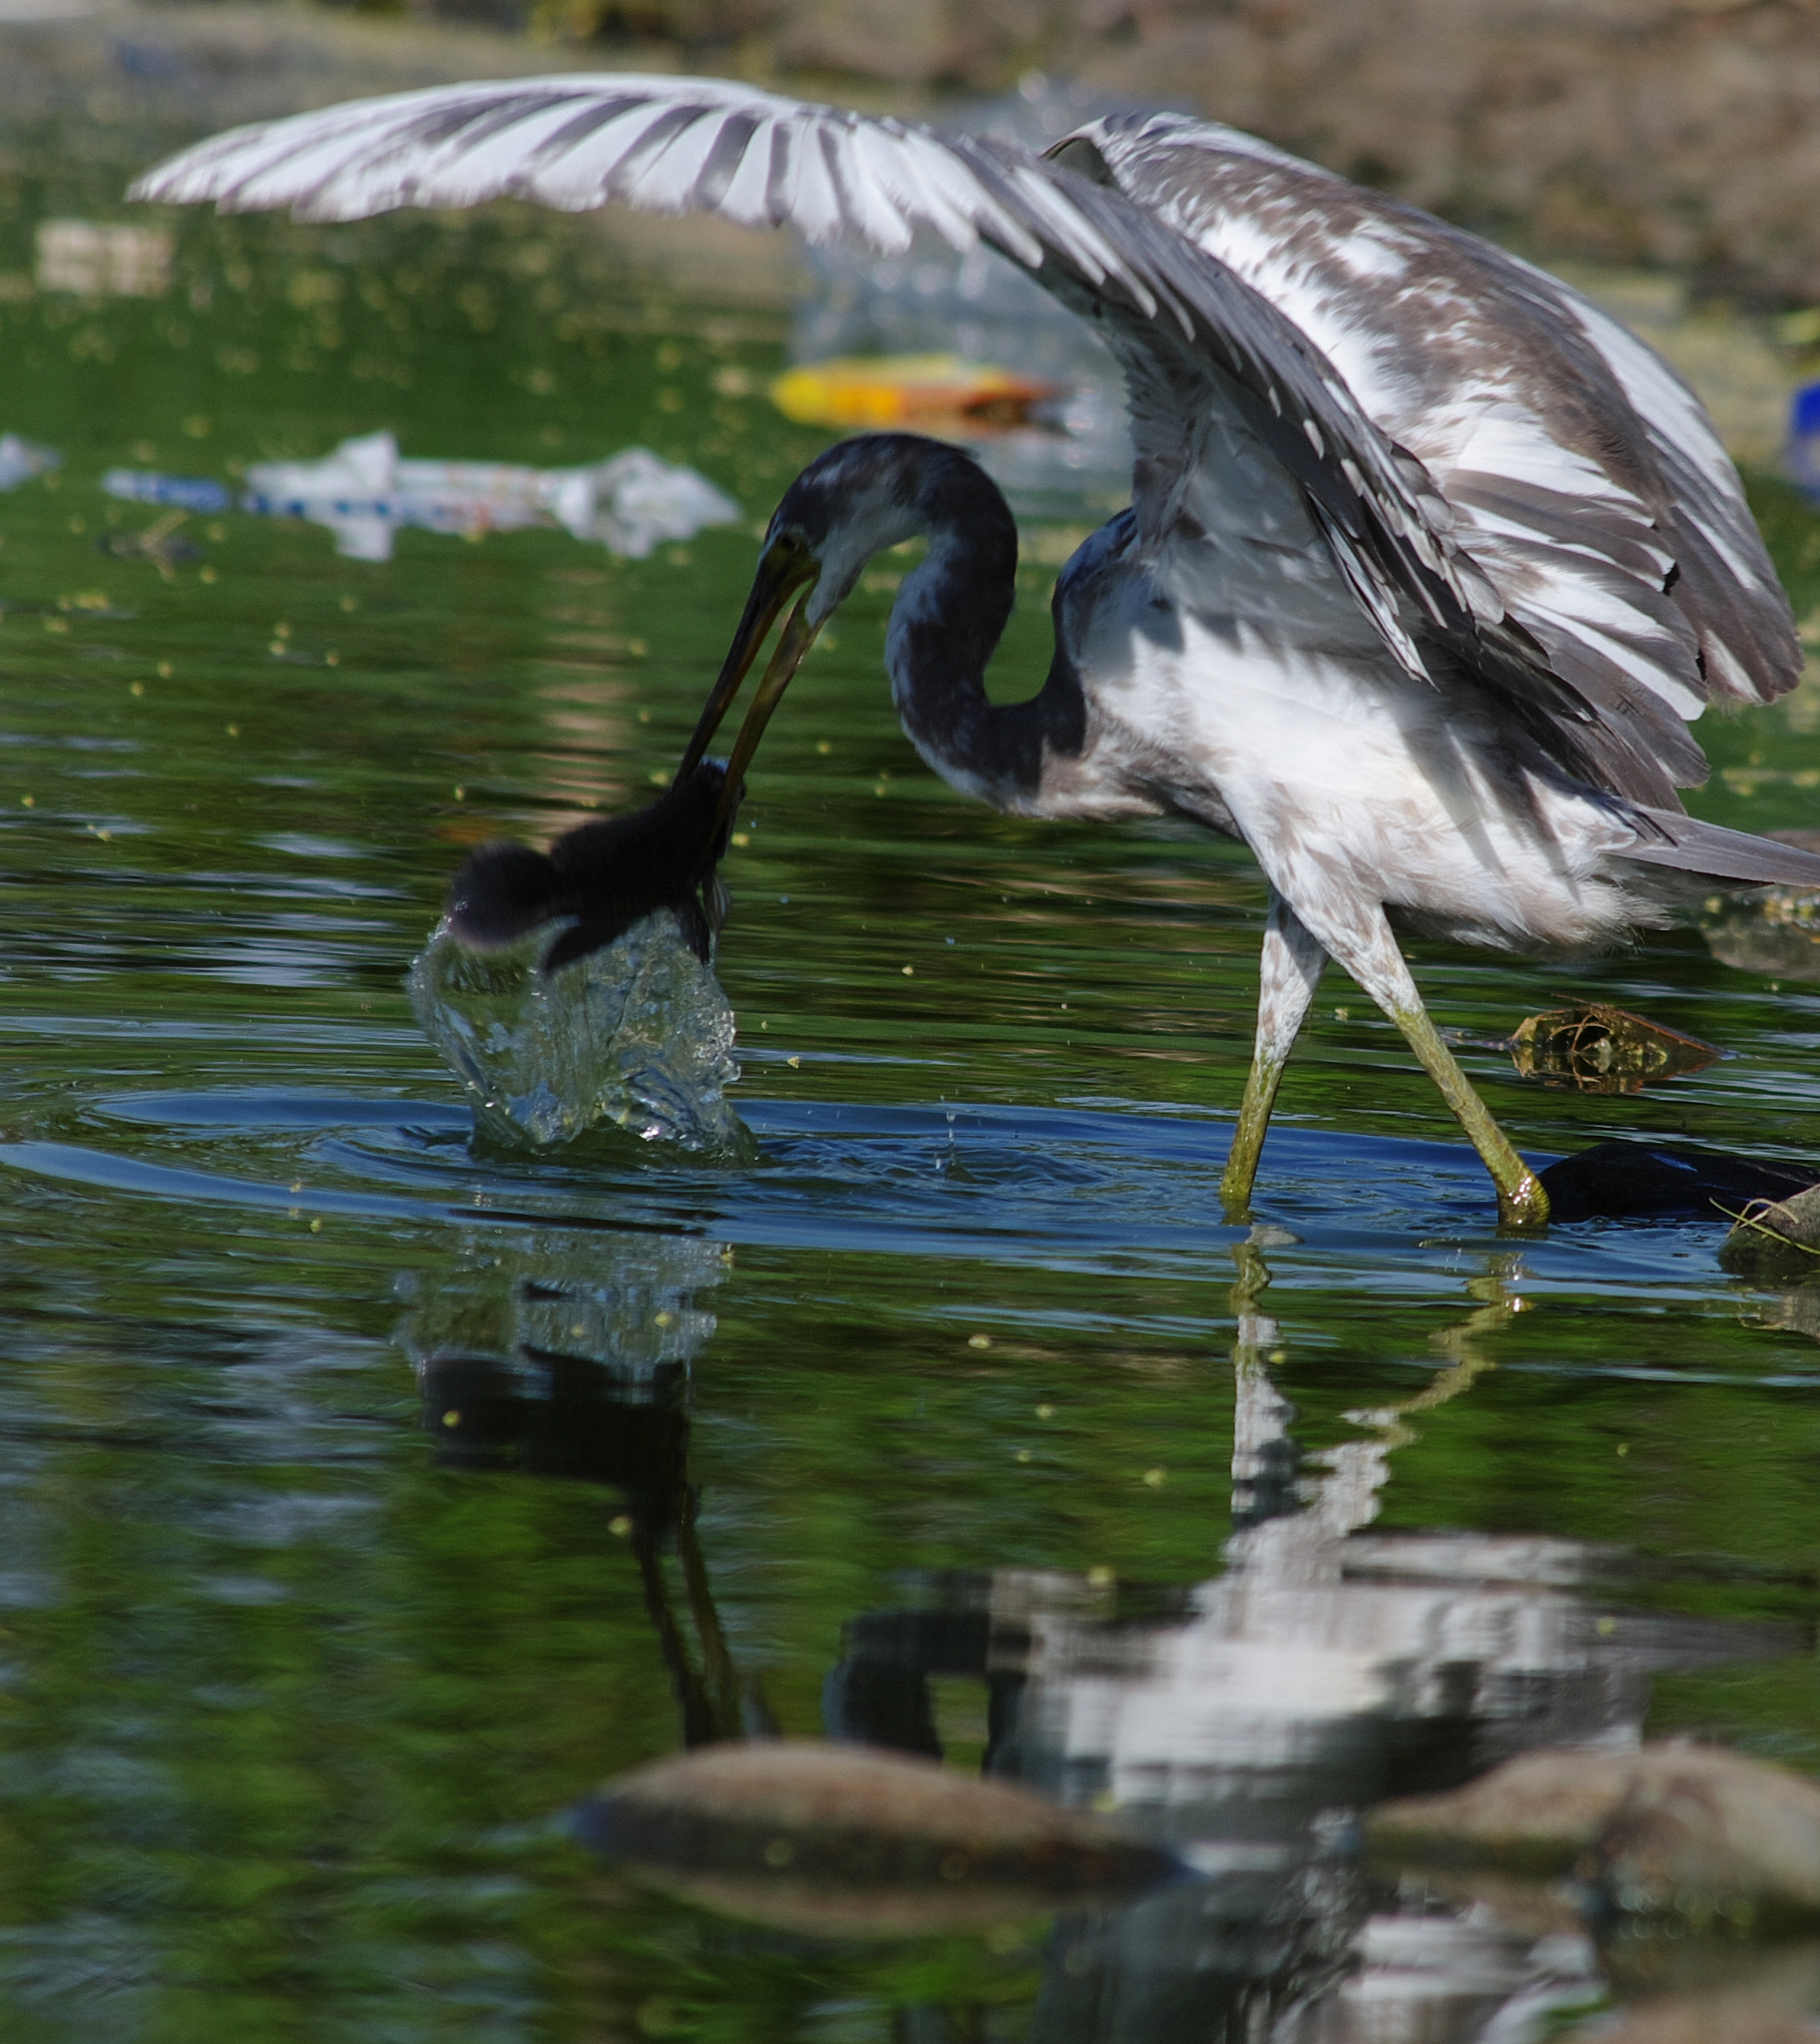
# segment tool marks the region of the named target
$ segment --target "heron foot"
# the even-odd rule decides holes
[[[1239,1226],[1250,1219],[1250,1200],[1266,1131],[1284,1068],[1325,966],[1327,955],[1309,934],[1284,898],[1273,891],[1261,949],[1258,1015],[1254,1054],[1220,1186],[1221,1201],[1227,1223]]]
[[[1551,1220],[1550,1201],[1539,1177],[1525,1166],[1514,1186],[1497,1183],[1498,1205],[1501,1231],[1530,1233],[1545,1229]]]
[[[1250,1196],[1254,1180],[1255,1160],[1255,1155],[1248,1162],[1249,1168],[1228,1162],[1220,1180],[1219,1193],[1224,1220],[1228,1225],[1241,1226],[1251,1221]]]
[[[1550,1202],[1539,1178],[1522,1159],[1452,1056],[1425,1010],[1418,1006],[1392,1012],[1416,1055],[1438,1087],[1486,1167],[1496,1188],[1501,1228],[1531,1233],[1549,1225]]]

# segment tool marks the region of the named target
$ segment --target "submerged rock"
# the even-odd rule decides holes
[[[1507,1872],[1546,1877],[1567,1873],[1590,1847],[1634,1781],[1641,1759],[1639,1754],[1549,1749],[1520,1756],[1457,1790],[1395,1799],[1375,1807],[1365,1820],[1372,1849],[1397,1862],[1455,1867],[1482,1865]]]
[[[1756,1200],[1745,1206],[1718,1252],[1722,1267],[1738,1276],[1784,1279],[1820,1277],[1820,1186],[1812,1186],[1788,1198]]]
[[[1615,1218],[1699,1214],[1715,1220],[1736,1215],[1755,1202],[1784,1200],[1816,1183],[1820,1173],[1813,1168],[1669,1145],[1608,1141],[1557,1161],[1540,1173],[1555,1221],[1564,1223],[1599,1216]]]
[[[921,1759],[866,1748],[787,1741],[709,1747],[624,1775],[577,1813],[581,1841],[618,1861],[627,1873],[704,1906],[787,1929],[838,1936],[912,1936],[976,1928],[1053,1909],[1121,1899],[1178,1871],[1174,1858],[1106,1821],[1058,1806],[1022,1787],[954,1774]]]
[[[1705,902],[1700,929],[1714,955],[1728,966],[1779,980],[1820,980],[1820,892],[1795,886],[1775,885],[1769,887],[1734,889],[1711,897]],[[1820,830],[1790,827],[1765,834],[1804,850],[1820,852]]]
[[[465,1087],[481,1137],[515,1148],[550,1149],[596,1133],[619,1131],[640,1140],[725,1158],[748,1154],[752,1140],[724,1097],[739,1075],[733,1057],[734,1015],[709,965],[696,956],[674,909],[660,908],[556,972],[545,970],[545,953],[565,940],[566,927],[542,928],[512,944],[481,952],[465,947],[442,922],[412,967],[407,984],[417,1019]]]
[[[1785,1770],[1717,1749],[1667,1743],[1627,1754],[1554,1749],[1519,1757],[1457,1791],[1395,1800],[1371,1812],[1366,1824],[1374,1851],[1401,1864],[1484,1868],[1542,1878],[1574,1874],[1611,1911],[1755,1934],[1820,1922],[1820,1785]]]
[[[1795,2013],[1748,1995],[1666,1997],[1631,2006],[1614,2020],[1606,2015],[1569,2033],[1563,2044],[1815,2044],[1820,2038],[1820,2026]]]
[[[1772,887],[1745,894],[1717,898],[1702,920],[1701,931],[1714,955],[1725,965],[1778,980],[1820,980],[1820,893],[1792,887]]]

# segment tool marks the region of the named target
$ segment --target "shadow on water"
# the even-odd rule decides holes
[[[1267,1309],[1269,1228],[1235,1247],[1231,1531],[1218,1572],[1185,1586],[978,1563],[902,1577],[903,1601],[848,1616],[821,1691],[824,1737],[1030,1785],[1065,1806],[1107,1810],[1177,1855],[1189,1874],[1122,1907],[1061,1913],[1042,1941],[1031,2038],[1054,2044],[1182,2044],[1215,2036],[1329,2044],[1395,2035],[1461,2044],[1604,2001],[1612,1984],[1567,1894],[1500,1912],[1375,1874],[1361,1861],[1356,1812],[1385,1796],[1452,1787],[1521,1752],[1564,1743],[1627,1746],[1640,1739],[1656,1675],[1787,1657],[1812,1644],[1800,1629],[1637,1605],[1632,1593],[1651,1571],[1619,1549],[1563,1538],[1374,1529],[1395,1455],[1498,1365],[1488,1343],[1521,1307],[1515,1256],[1489,1256],[1467,1287],[1475,1304],[1438,1337],[1446,1363],[1404,1398],[1352,1414],[1359,1437],[1312,1457],[1297,1446],[1295,1409],[1277,1383],[1286,1337]],[[759,1677],[739,1668],[700,1538],[701,1489],[691,1472],[691,1372],[716,1331],[711,1301],[729,1267],[722,1243],[548,1229],[470,1244],[423,1286],[401,1328],[437,1461],[447,1469],[594,1485],[642,1583],[646,1611],[674,1688],[682,1745],[775,1736]],[[998,2036],[988,2005],[902,2004],[894,2034],[908,2040]],[[813,1902],[795,1898],[780,1952],[828,1941]]]

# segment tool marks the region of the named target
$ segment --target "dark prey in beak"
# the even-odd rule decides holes
[[[451,933],[467,948],[482,952],[506,947],[553,920],[575,918],[542,959],[547,974],[614,941],[643,916],[663,906],[675,910],[686,941],[704,964],[725,912],[725,896],[715,869],[726,848],[733,803],[720,815],[725,769],[718,762],[703,761],[649,806],[631,814],[589,822],[559,836],[545,853],[504,839],[483,845],[470,855],[451,883],[447,906]]]

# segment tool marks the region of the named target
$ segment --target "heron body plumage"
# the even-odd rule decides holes
[[[1175,115],[1122,115],[1088,124],[1046,154],[797,102],[727,81],[605,75],[438,88],[241,130],[197,146],[139,183],[135,196],[347,219],[401,205],[464,205],[503,195],[576,210],[616,201],[660,213],[699,211],[902,254],[918,231],[996,249],[1093,325],[1125,373],[1135,452],[1132,505],[1089,539],[1057,580],[1055,662],[1028,703],[993,705],[983,684],[1016,588],[1016,527],[998,489],[963,451],[908,435],[868,435],[828,450],[791,486],[771,523],[746,613],[682,766],[691,774],[772,626],[799,589],[726,772],[732,789],[807,645],[875,553],[915,535],[929,543],[892,609],[885,662],[904,729],[929,765],[966,792],[1018,813],[1103,820],[1173,813],[1244,840],[1270,881],[1255,1056],[1223,1185],[1233,1212],[1245,1207],[1281,1069],[1330,955],[1394,1017],[1490,1168],[1507,1222],[1546,1219],[1546,1200],[1435,1032],[1391,933],[1391,916],[1454,938],[1518,949],[1592,949],[1665,916],[1693,875],[1820,884],[1820,858],[1687,818],[1676,793],[1707,770],[1686,726],[1710,702],[1765,703],[1794,684],[1802,664],[1791,618],[1729,461],[1692,391],[1641,343],[1570,287],[1473,237],[1233,131]]]
[[[1389,658],[1312,539],[1294,562],[1291,602],[1278,575],[1254,573],[1243,542],[1193,541],[1201,559],[1148,561],[1135,517],[1125,512],[1092,535],[1061,572],[1053,601],[1057,651],[1045,689],[1023,704],[992,704],[983,677],[1012,609],[1017,561],[1015,521],[996,485],[964,451],[912,435],[867,435],[830,449],[791,488],[772,525],[799,530],[823,564],[806,609],[817,622],[831,614],[873,555],[914,536],[930,543],[893,604],[884,662],[903,727],[927,763],[961,791],[1013,813],[1093,822],[1175,813],[1245,841],[1278,891],[1336,932],[1353,900],[1390,908],[1440,935],[1519,950],[1581,950],[1608,945],[1637,923],[1666,920],[1661,885],[1622,861],[1649,828],[1621,799],[1573,781],[1462,673],[1418,683]]]

